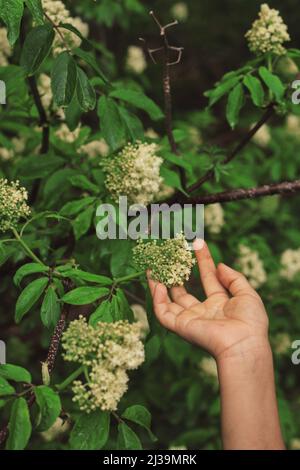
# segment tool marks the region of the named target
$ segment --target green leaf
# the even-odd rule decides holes
[[[120,147],[124,141],[125,134],[125,130],[124,123],[120,115],[118,107],[114,100],[103,95],[98,102],[98,114],[100,121],[100,125],[104,138],[107,142],[113,151]]]
[[[124,423],[120,423],[118,426],[118,439],[117,444],[118,450],[142,450],[142,446],[138,436],[137,435],[128,425]]]
[[[25,70],[28,75],[32,75],[36,73],[39,68],[49,54],[55,35],[53,27],[49,23],[44,25],[38,26],[32,29],[26,37],[24,45],[22,51],[21,60],[21,64]]]
[[[83,209],[88,205],[91,205],[94,201],[95,203],[95,198],[93,197],[86,197],[84,198],[79,200],[71,201],[65,204],[60,211],[60,214],[64,216],[70,216],[77,215]]]
[[[105,83],[109,83],[109,82],[105,75],[99,67],[93,55],[83,49],[77,48],[73,50],[73,53],[92,67],[92,68]]]
[[[4,377],[0,376],[0,396],[2,396],[11,395],[15,393],[15,389],[10,385]]]
[[[244,103],[244,92],[242,84],[239,83],[239,84],[234,87],[230,93],[228,97],[227,107],[226,110],[226,114],[227,120],[231,128],[235,128],[236,125],[238,121],[240,111]]]
[[[107,412],[98,411],[98,410],[88,414],[82,413],[78,418],[72,430],[70,438],[70,445],[73,450],[100,450],[106,443],[109,435],[110,425],[110,414]]]
[[[285,88],[279,77],[270,72],[266,67],[262,66],[259,69],[259,74],[266,85],[274,94],[277,100],[277,101],[281,101],[283,97],[285,92]]]
[[[20,382],[31,383],[32,381],[31,375],[27,370],[22,367],[16,365],[8,364],[1,364],[0,367],[0,376],[8,380],[11,380],[16,382]]]
[[[95,193],[99,193],[99,189],[97,185],[93,183],[84,175],[74,175],[69,178],[70,181],[72,185],[81,189]]]
[[[243,82],[250,92],[251,98],[254,104],[259,107],[263,106],[264,102],[264,90],[261,84],[260,80],[259,80],[255,77],[252,75],[246,75],[244,78]]]
[[[40,156],[35,156],[23,158],[18,167],[19,175],[24,179],[30,180],[42,178],[50,176],[48,175],[64,165],[65,161],[60,157],[49,155],[45,155],[45,159],[41,160]]]
[[[224,82],[222,82],[215,87],[215,88],[204,93],[205,96],[209,98],[209,105],[210,107],[214,105],[217,102],[225,95],[230,92],[230,91],[239,81],[239,77],[234,77],[229,79]]]
[[[19,286],[21,281],[24,277],[32,274],[39,273],[48,272],[49,268],[38,263],[29,263],[20,267],[15,274],[13,278],[13,281],[16,286]]]
[[[143,125],[139,118],[134,114],[124,107],[120,106],[119,108],[119,112],[122,118],[127,130],[129,140],[135,141],[136,140],[142,139],[144,136],[144,130]]]
[[[76,240],[80,239],[89,229],[91,225],[92,221],[95,211],[94,206],[91,206],[87,208],[87,209],[80,213],[72,223],[73,228]]]
[[[44,325],[48,328],[55,327],[60,316],[60,304],[55,290],[53,286],[49,286],[46,292],[41,308],[41,319]]]
[[[59,416],[61,412],[61,403],[59,395],[52,388],[42,385],[34,388],[35,395],[37,404],[39,408],[39,413],[37,431],[40,432],[45,431],[51,427]]]
[[[158,440],[157,439],[153,434],[151,431],[151,415],[149,411],[144,406],[140,405],[134,405],[127,408],[122,415],[122,418],[126,419],[135,423],[139,425],[147,430],[151,439],[154,441]]]
[[[26,400],[22,397],[15,400],[12,407],[11,412],[10,418],[8,426],[9,432],[8,438],[6,444],[6,450],[23,450],[26,446],[28,442],[31,435],[32,428],[30,418],[28,406]]]
[[[91,315],[89,319],[89,323],[91,326],[95,326],[98,322],[105,322],[109,323],[113,322],[114,319],[112,314],[111,303],[109,300],[104,300],[98,307]]]
[[[6,25],[8,29],[8,39],[11,45],[13,46],[19,37],[21,20],[23,15],[24,7],[23,0],[0,0],[0,16]]]
[[[93,302],[99,299],[104,296],[109,294],[110,290],[104,287],[91,287],[85,286],[83,287],[79,287],[69,292],[63,296],[62,301],[68,304],[75,305],[85,305]]]
[[[89,79],[85,73],[81,68],[77,67],[77,77],[78,75],[76,93],[77,91],[77,97],[79,104],[84,111],[88,111],[94,109],[96,105],[96,94],[94,88],[90,83]]]
[[[76,87],[77,79],[77,67],[76,63],[70,54],[66,52],[62,52],[55,60],[53,66],[51,75],[52,81],[51,83],[52,87],[53,96],[55,103],[59,106],[67,106],[71,101],[74,95]]]
[[[29,9],[30,10],[34,20],[36,24],[42,24],[44,21],[44,15],[42,5],[42,1],[40,0],[25,0],[25,3],[26,5]]]
[[[154,102],[154,101],[149,98],[143,93],[139,91],[129,89],[125,89],[119,88],[120,89],[113,90],[110,94],[111,97],[119,99],[126,102],[135,107],[143,110],[149,115],[151,119],[156,120],[163,119],[164,115],[158,106]]]
[[[79,269],[71,269],[73,270],[68,270],[63,272],[62,274],[64,277],[68,277],[72,279],[78,279],[89,282],[96,283],[103,285],[112,285],[113,281],[113,280],[108,277],[83,271]]]
[[[18,298],[16,304],[15,319],[16,323],[19,323],[23,317],[31,308],[38,300],[42,294],[49,280],[45,277],[36,280],[27,285]]]
[[[185,193],[185,192],[182,187],[180,178],[179,174],[175,171],[170,169],[163,166],[162,166],[160,170],[160,174],[162,177],[166,185],[180,190],[181,192]]]
[[[119,306],[120,315],[121,319],[130,320],[128,321],[133,321],[134,319],[133,311],[132,310],[125,295],[123,290],[119,288],[116,291],[116,296]]]

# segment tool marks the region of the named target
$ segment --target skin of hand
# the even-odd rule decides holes
[[[272,354],[268,339],[268,318],[262,300],[243,275],[224,264],[220,264],[216,267],[206,243],[197,240],[194,245],[195,253],[199,267],[201,282],[207,297],[203,302],[188,293],[184,287],[174,287],[169,290],[162,284],[151,279],[151,273],[148,271],[148,281],[153,300],[155,314],[162,325],[189,341],[205,349],[215,357],[217,363],[221,397],[221,414],[223,449],[281,450],[285,448],[281,433],[276,397]]]
[[[185,339],[205,349],[217,359],[227,356],[234,355],[247,348],[247,344],[252,348],[255,344],[259,347],[264,345],[268,340],[268,318],[262,300],[243,275],[222,263],[216,267],[206,243],[197,240],[194,245],[197,260],[199,268],[201,281],[207,297],[203,302],[188,293],[184,287],[174,287],[169,290],[161,283],[153,281],[148,271],[148,281],[153,300],[154,310],[160,323],[167,328],[181,336]],[[204,246],[198,250],[197,246]]]

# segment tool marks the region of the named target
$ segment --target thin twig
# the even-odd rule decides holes
[[[193,198],[187,198],[183,201],[186,203],[195,204],[206,204],[223,203],[242,200],[247,199],[254,199],[265,196],[276,195],[276,194],[283,195],[291,195],[300,192],[300,180],[296,180],[291,182],[284,182],[272,184],[267,184],[259,187],[247,189],[240,188],[208,195],[200,196]]]
[[[266,111],[260,120],[256,124],[244,137],[233,150],[224,160],[223,164],[227,164],[234,159],[241,150],[249,143],[252,138],[259,130],[271,117],[274,113],[274,107],[272,103]],[[188,188],[187,187],[187,192],[190,193],[201,187],[203,184],[214,177],[214,173],[213,169],[211,169],[197,181]]]
[[[40,125],[42,128],[42,142],[40,150],[40,154],[46,154],[49,149],[49,132],[50,134],[49,125],[47,114],[43,106],[40,95],[38,89],[35,77],[31,76],[32,77],[28,77],[28,82],[33,98],[39,114]]]

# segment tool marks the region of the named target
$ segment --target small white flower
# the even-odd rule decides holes
[[[253,137],[253,141],[258,145],[264,148],[267,147],[271,139],[271,135],[269,126],[266,124],[264,124],[254,135]],[[253,125],[252,127],[251,125],[251,129],[255,126]]]
[[[0,66],[4,66],[8,65],[8,60],[11,55],[12,55],[13,51],[8,41],[7,36],[7,29],[4,27],[0,27]]]
[[[86,154],[89,158],[93,159],[98,157],[107,156],[109,153],[109,147],[105,140],[102,139],[93,141],[81,146],[78,151],[80,153]]]
[[[281,261],[281,269],[280,273],[281,277],[282,277],[290,281],[298,274],[300,273],[300,248],[296,250],[290,249],[286,250],[282,253],[280,263]]]
[[[204,211],[204,215],[205,225],[208,229],[210,233],[215,234],[216,234],[220,233],[224,224],[224,212],[222,207],[220,203],[216,203],[207,206]]]
[[[182,2],[178,2],[174,4],[171,9],[171,14],[176,20],[181,21],[186,21],[188,17],[189,13],[188,7],[186,3]]]
[[[259,254],[255,251],[251,250],[248,246],[240,245],[239,250],[240,255],[237,262],[243,274],[247,277],[249,282],[255,290],[260,287],[267,281],[267,276],[264,268],[262,260],[259,258]]]
[[[26,218],[31,213],[30,208],[27,204],[28,197],[28,193],[24,187],[20,187],[19,181],[8,182],[8,180],[2,178],[0,181],[0,232],[4,232],[12,228],[15,228],[20,218]]]
[[[126,64],[126,68],[130,71],[135,72],[133,73],[139,74],[143,73],[147,66],[147,64],[143,51],[140,47],[134,46],[129,46],[128,50],[127,51]]]

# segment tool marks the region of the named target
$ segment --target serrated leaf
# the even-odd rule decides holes
[[[0,376],[8,380],[11,380],[16,382],[20,382],[31,383],[32,380],[31,375],[27,370],[22,367],[16,365],[10,364],[1,364],[0,367]]]
[[[228,97],[227,107],[226,110],[226,114],[227,120],[231,128],[235,128],[236,125],[238,121],[240,111],[244,103],[244,92],[242,84],[239,83],[233,88]]]
[[[104,300],[98,307],[91,315],[89,319],[89,323],[91,326],[95,326],[98,322],[105,322],[109,323],[113,322],[114,319],[111,310],[111,302],[108,300]]]
[[[8,29],[8,39],[11,45],[13,46],[19,37],[21,20],[23,15],[24,7],[23,0],[0,0],[0,16],[6,25]]]
[[[99,76],[105,83],[109,83],[109,82],[105,75],[99,67],[96,60],[94,56],[88,52],[80,48],[73,49],[73,53],[92,67],[92,68]]]
[[[274,94],[277,100],[277,101],[281,101],[283,97],[285,92],[285,88],[279,77],[270,72],[266,67],[262,66],[260,67],[259,68],[259,74],[266,85]]]
[[[225,95],[230,92],[230,91],[239,81],[239,77],[233,76],[235,77],[230,78],[224,82],[222,82],[216,85],[215,88],[204,93],[205,96],[209,98],[209,105],[210,107],[214,105],[217,102]]]
[[[19,323],[23,317],[40,298],[49,280],[45,277],[36,280],[27,285],[20,295],[17,300],[15,314],[15,319],[16,323]]]
[[[44,325],[48,328],[55,327],[60,316],[60,304],[55,290],[53,286],[49,286],[46,292],[41,308],[41,319]]]
[[[75,305],[85,305],[93,302],[109,294],[110,290],[104,287],[93,287],[85,286],[83,287],[79,287],[69,292],[63,296],[62,301],[68,304]]]
[[[91,205],[94,201],[95,203],[95,198],[93,197],[86,197],[84,198],[79,200],[71,201],[65,204],[60,211],[60,214],[64,216],[70,216],[77,215],[83,209],[88,205]]]
[[[9,384],[5,378],[0,375],[0,396],[2,396],[11,395],[15,393],[15,389]]]
[[[104,139],[105,139],[113,151],[120,147],[124,142],[125,134],[125,130],[124,123],[120,115],[118,107],[114,100],[103,95],[98,102],[98,114],[100,121],[100,127],[102,131]]]
[[[44,25],[38,26],[32,29],[26,37],[24,45],[22,50],[21,61],[21,66],[26,70],[27,75],[31,75],[35,74],[50,52],[51,48],[55,35],[53,27],[49,23]]]
[[[15,274],[13,278],[13,281],[16,286],[19,286],[21,282],[24,277],[32,274],[48,272],[49,268],[38,263],[29,263],[20,267]]]
[[[139,91],[123,88],[125,89],[119,88],[109,93],[111,97],[119,99],[135,107],[143,110],[149,115],[151,119],[156,120],[163,119],[164,115],[160,109],[153,100],[149,98],[143,93]]]
[[[34,20],[36,24],[42,24],[44,21],[44,15],[42,5],[42,1],[40,0],[25,0],[25,3],[26,5],[29,9],[30,10]]]
[[[117,444],[118,450],[142,450],[142,446],[139,438],[135,432],[125,423],[120,423],[118,426],[118,437]]]
[[[62,274],[64,277],[68,277],[72,279],[78,279],[89,282],[96,283],[103,285],[111,285],[113,282],[113,280],[106,276],[95,274],[80,270],[81,269],[71,269],[73,270],[68,270],[63,272]]]
[[[6,450],[23,450],[26,446],[28,442],[31,435],[32,428],[30,418],[28,406],[26,401],[22,396],[14,401],[11,411],[10,419],[8,425],[9,433],[6,444]]]
[[[55,60],[52,68],[51,77],[51,83],[54,101],[59,106],[67,106],[71,101],[74,95],[76,87],[77,79],[77,67],[76,63],[71,55],[67,52],[62,52]]]
[[[122,418],[126,419],[139,425],[146,429],[149,434],[150,438],[154,441],[158,440],[157,439],[153,434],[151,431],[151,415],[149,411],[144,406],[140,405],[134,405],[127,408],[122,415]]]
[[[84,175],[74,175],[69,178],[69,180],[73,186],[80,188],[84,190],[93,192],[94,193],[99,193],[99,189],[97,185],[93,183]]]
[[[74,221],[72,223],[74,233],[76,240],[79,240],[89,229],[91,225],[95,211],[94,207],[90,206],[78,215]]]
[[[91,84],[86,74],[81,68],[77,67],[77,87],[76,89],[78,102],[81,108],[86,112],[95,108],[96,102],[96,94],[94,88]]]
[[[251,98],[254,104],[259,107],[263,106],[264,102],[264,90],[262,86],[260,81],[257,78],[252,75],[246,75],[244,78],[243,82],[250,92]]]
[[[37,431],[40,432],[45,431],[51,427],[54,423],[60,414],[61,410],[61,403],[59,395],[54,390],[49,387],[45,385],[41,385],[34,388],[35,395],[37,404],[39,408],[39,413]]]
[[[103,448],[107,441],[109,435],[110,425],[110,415],[108,412],[98,411],[98,410],[88,414],[82,413],[77,419],[71,433],[70,440],[70,445],[73,450],[98,450]]]

